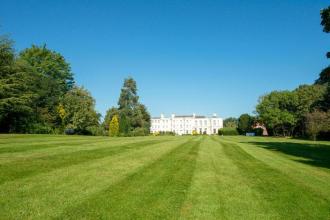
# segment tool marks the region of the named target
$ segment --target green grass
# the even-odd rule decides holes
[[[317,142],[279,138],[245,137],[236,136],[230,137],[207,136],[114,138],[101,137],[31,135],[0,135],[0,219],[330,219],[330,142]]]

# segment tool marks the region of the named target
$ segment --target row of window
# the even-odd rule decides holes
[[[198,125],[198,121],[199,121],[199,125],[201,125],[202,126],[204,122],[204,125],[208,125],[209,120],[195,120],[195,124],[196,126]],[[172,121],[168,120],[162,120],[158,119],[160,120],[154,119],[156,120],[152,120],[152,123],[158,124],[156,123],[162,123],[166,124]],[[213,124],[214,125],[218,125],[220,124],[220,120],[212,120]],[[171,123],[174,124],[181,124],[183,123],[182,119],[181,121],[175,121],[175,120]],[[193,124],[193,121],[191,120],[189,121],[183,121],[187,124]]]

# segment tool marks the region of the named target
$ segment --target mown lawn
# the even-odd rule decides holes
[[[154,137],[120,138],[72,136],[20,135],[0,135],[0,219],[330,219],[330,142],[316,142],[277,138],[198,136],[200,137]]]

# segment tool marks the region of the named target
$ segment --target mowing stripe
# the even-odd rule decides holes
[[[207,139],[201,144],[196,166],[195,174],[193,180],[187,199],[181,211],[180,219],[265,219],[269,216],[264,211],[260,203],[254,195],[254,191],[249,186],[245,184],[246,179],[241,176],[239,168],[235,166],[232,160],[226,156],[222,145],[208,136]]]
[[[33,143],[25,144],[2,147],[0,149],[0,154],[9,153],[15,153],[22,152],[33,151],[41,149],[53,148],[69,146],[79,146],[89,144],[91,143],[91,141],[85,140],[84,141],[80,140],[73,140],[71,141],[52,141],[44,143],[45,142]],[[99,140],[95,140],[92,142],[93,144],[98,143],[104,143],[111,142],[108,140],[101,139]]]
[[[138,170],[157,160],[172,150],[188,140],[188,138],[182,138],[178,139],[173,137],[173,141],[165,142],[147,146],[143,148],[136,149],[132,149],[123,153],[71,166],[58,169],[45,173],[5,183],[0,186],[0,219],[46,219],[53,218],[60,215],[66,207],[71,207],[79,204],[90,196],[104,190],[110,186],[117,183]]]
[[[288,176],[271,167],[249,154],[237,145],[232,143],[224,142],[218,139],[219,143],[223,146],[224,152],[228,158],[230,158],[241,171],[241,176],[245,176],[246,183],[250,188],[254,189],[259,199],[263,201],[264,209],[269,211],[271,217],[279,218],[283,218],[288,216],[292,216],[296,218],[323,219],[327,219],[329,216],[329,203],[322,198],[316,197],[314,193],[308,190],[308,188],[301,185],[302,184],[297,183]]]
[[[91,150],[99,148],[105,148],[130,144],[137,143],[144,141],[160,140],[160,141],[169,139],[167,138],[159,139],[149,138],[150,139],[142,138],[132,139],[128,138],[124,139],[118,138],[108,138],[103,141],[98,142],[94,141],[84,142],[83,144],[75,145],[76,144],[70,145],[71,142],[69,141],[64,145],[58,144],[54,144],[58,146],[51,148],[41,148],[23,152],[6,153],[0,154],[0,164],[16,161],[24,160],[28,160],[28,161],[46,156],[52,156],[58,154],[66,154],[78,151],[85,150]]]
[[[94,195],[79,205],[66,210],[58,219],[66,218],[73,219],[166,219],[174,219],[179,217],[180,213],[181,207],[185,199],[190,186],[195,168],[197,154],[199,149],[200,139],[195,139],[181,145],[148,166],[144,167],[115,185],[99,193]]]
[[[109,156],[122,153],[128,150],[136,149],[155,144],[162,142],[158,140],[152,140],[150,141],[145,141],[112,147],[103,148],[99,148],[91,150],[84,150],[68,153],[59,154],[37,158],[27,158],[24,160],[19,160],[4,164],[0,164],[0,185],[7,181],[13,181],[13,180],[41,173],[46,172],[63,167],[75,165],[76,164]],[[161,140],[164,142],[165,140]]]

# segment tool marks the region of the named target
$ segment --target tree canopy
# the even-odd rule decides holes
[[[108,110],[105,119],[104,125],[107,130],[107,127],[106,127],[115,115],[119,115],[119,131],[120,135],[125,136],[133,136],[148,135],[150,132],[150,115],[145,105],[139,103],[139,98],[137,94],[137,86],[136,81],[130,77],[126,79],[125,78],[118,102],[118,107],[113,107]]]

